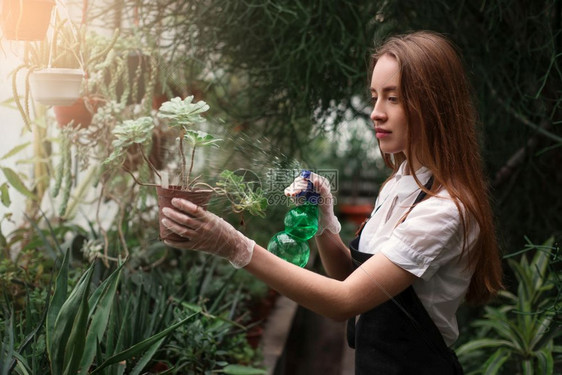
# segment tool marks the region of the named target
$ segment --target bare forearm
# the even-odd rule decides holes
[[[166,208],[162,211],[166,217],[161,221],[168,229],[190,241],[164,241],[168,246],[206,252],[227,259],[236,267],[243,267],[273,288],[302,305],[318,313],[337,320],[343,320],[368,310],[385,301],[390,296],[395,295],[412,283],[416,277],[393,263],[381,253],[375,254],[354,272],[350,274],[349,252],[338,236],[328,232],[318,239],[330,270],[338,279],[327,277],[296,266],[276,256],[235,230],[231,225],[215,215],[186,200],[175,198],[172,202],[176,208]]]
[[[372,257],[357,270],[342,281],[324,276],[294,265],[279,258],[258,245],[255,244],[252,259],[245,269],[279,292],[303,306],[317,313],[336,320],[344,320],[368,310],[402,291],[414,281],[415,276],[395,265],[382,254],[377,254]]]
[[[317,313],[336,320],[344,320],[353,315],[349,308],[353,302],[346,286],[343,282],[329,278],[311,271],[299,267],[278,258],[256,244],[252,259],[245,269],[266,283],[271,287],[301,305]]]
[[[351,259],[350,253],[348,248],[342,241],[338,234],[334,234],[328,231],[324,231],[320,236],[315,237],[320,257],[324,268],[329,276],[338,280],[344,280],[352,272]]]

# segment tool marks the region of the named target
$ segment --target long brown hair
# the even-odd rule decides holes
[[[473,250],[468,252],[470,266],[474,271],[466,297],[468,303],[482,303],[493,297],[502,286],[502,267],[494,227],[493,215],[490,205],[488,189],[483,173],[483,165],[479,151],[477,135],[477,117],[470,86],[460,57],[452,43],[442,35],[427,31],[419,31],[413,33],[391,37],[372,56],[372,69],[381,56],[390,55],[396,59],[400,67],[401,81],[399,90],[408,121],[408,138],[406,154],[383,154],[384,162],[395,172],[408,155],[414,155],[421,164],[433,172],[434,182],[429,194],[433,195],[443,187],[447,189],[459,209],[464,232],[463,254],[465,254],[469,220],[475,219],[481,229]],[[414,178],[421,188],[425,189],[414,173]]]

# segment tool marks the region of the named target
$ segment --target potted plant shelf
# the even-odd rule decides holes
[[[55,1],[51,0],[3,0],[2,5],[2,19],[1,19],[3,35],[7,40],[28,41],[37,41],[45,39],[46,34],[49,26]]]
[[[131,120],[126,120],[116,126],[112,132],[115,138],[112,143],[113,150],[103,164],[110,170],[116,167],[122,168],[131,175],[137,184],[156,187],[159,210],[159,218],[162,218],[162,208],[171,206],[171,200],[175,197],[181,197],[205,208],[214,194],[226,196],[231,203],[231,207],[234,212],[247,211],[252,214],[263,216],[267,202],[261,187],[256,188],[251,182],[245,182],[243,177],[229,170],[225,170],[220,174],[218,182],[213,186],[201,181],[199,176],[194,177],[193,173],[196,151],[200,147],[217,147],[221,140],[210,134],[193,128],[206,120],[200,115],[210,108],[204,101],[193,102],[193,95],[183,99],[177,97],[163,103],[156,113],[155,118],[146,116]],[[173,185],[169,183],[168,175],[157,170],[146,155],[145,150],[150,145],[157,120],[163,121],[171,128],[176,130],[179,135],[175,158],[180,162],[179,184]],[[161,184],[148,183],[141,181],[129,170],[124,167],[124,163],[128,154],[132,148],[136,148],[152,172],[161,180]],[[185,241],[185,238],[179,236],[160,225],[160,238],[176,241]],[[191,149],[187,153],[186,145],[190,145]]]

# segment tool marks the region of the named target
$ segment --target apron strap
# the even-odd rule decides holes
[[[453,364],[454,368],[455,374],[464,374],[454,351],[447,347],[443,338],[439,330],[425,309],[411,285],[405,292],[411,293],[411,300],[415,301],[414,304],[426,314],[423,324],[412,318],[408,312],[393,298],[392,299],[397,306],[410,320],[423,337],[429,346],[434,348],[441,355]],[[369,219],[366,219],[362,224],[356,234],[356,237],[350,242],[349,246],[351,251],[353,267],[355,269],[361,264],[370,258],[373,254],[359,252],[358,250],[360,237],[364,226]],[[355,348],[356,316],[347,320],[347,340],[348,344],[351,348]],[[403,222],[414,207],[426,197],[427,193],[423,190],[421,190],[402,221]],[[427,190],[431,190],[434,179],[432,175],[424,186]],[[422,326],[424,324],[428,329],[424,330]]]

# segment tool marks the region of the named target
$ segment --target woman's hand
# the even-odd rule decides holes
[[[188,241],[176,242],[167,240],[163,242],[170,246],[181,249],[198,250],[222,257],[230,261],[235,268],[245,267],[251,260],[254,248],[255,242],[245,236],[221,218],[209,212],[187,200],[174,197],[171,204],[176,208],[163,208],[163,214],[167,217],[162,220],[162,224],[173,232],[189,240]]]
[[[341,229],[341,225],[334,213],[334,198],[331,192],[330,182],[326,178],[315,173],[311,172],[309,177],[306,179],[300,176],[296,178],[291,185],[286,188],[284,192],[286,196],[295,197],[300,193],[307,189],[308,181],[312,182],[315,192],[319,193],[318,205],[320,213],[318,229],[316,236],[320,236],[326,229],[334,234],[338,234]]]

